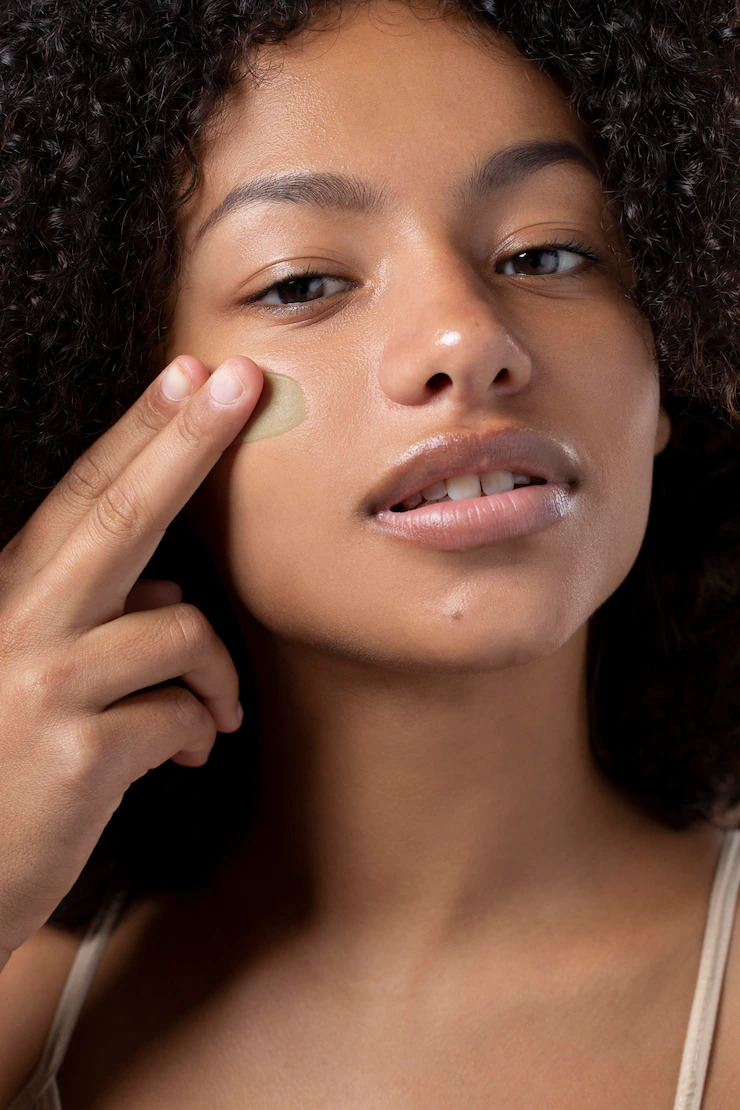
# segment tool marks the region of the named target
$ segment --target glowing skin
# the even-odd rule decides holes
[[[263,370],[265,381],[259,400],[243,432],[237,438],[237,442],[248,442],[281,434],[297,426],[306,416],[305,396],[299,382],[288,375]]]
[[[413,1014],[410,983],[448,992],[446,1014],[464,1014],[485,967],[487,1005],[519,1005],[536,1024],[538,988],[562,999],[599,980],[600,989],[584,997],[583,1060],[597,1058],[614,1030],[609,991],[643,978],[668,943],[698,945],[720,836],[711,828],[680,835],[648,819],[597,771],[588,748],[585,673],[587,621],[628,575],[644,540],[655,456],[670,441],[649,328],[625,293],[634,275],[598,179],[579,163],[555,163],[489,195],[461,201],[458,184],[496,150],[537,139],[571,140],[594,158],[588,129],[556,86],[498,36],[483,44],[449,21],[421,17],[393,1],[346,10],[340,27],[261,50],[260,82],[247,78],[232,91],[201,152],[202,185],[182,219],[186,250],[173,325],[161,362],[188,352],[212,367],[235,352],[298,384],[306,399],[306,416],[282,433],[230,446],[186,508],[225,582],[254,664],[262,715],[263,807],[253,837],[202,903],[214,949],[244,945],[246,924],[265,917],[291,923],[295,961],[284,996],[315,998],[301,968],[321,965],[360,994],[382,983]],[[518,540],[464,552],[428,552],[378,534],[359,506],[402,450],[435,432],[498,429],[512,424],[559,437],[575,449],[583,471],[577,510],[555,526]],[[388,210],[353,214],[282,201],[233,209],[196,239],[197,230],[236,185],[261,176],[310,170],[350,174],[388,192]],[[274,290],[258,305],[247,300],[307,264],[328,276],[298,312],[281,311]],[[602,261],[560,253],[556,275],[505,261],[551,239],[580,241]],[[688,961],[656,971],[655,984],[670,982],[675,1013],[688,1012],[694,970]],[[645,1030],[640,1000],[630,995],[621,1012],[635,1042],[661,1025],[662,1008]],[[529,1061],[511,1052],[512,1076],[527,1074]],[[545,1105],[550,1087],[544,1088],[516,1105]],[[451,956],[465,937],[467,972]],[[558,1060],[548,1057],[540,1066],[551,1084]],[[649,1082],[671,1083],[659,1067]],[[245,1028],[233,1012],[224,1028]],[[307,1003],[304,1014],[330,1011]]]

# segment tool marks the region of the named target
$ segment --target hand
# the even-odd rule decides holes
[[[178,401],[166,398],[161,374],[124,415],[79,458],[0,554],[0,963],[43,925],[75,882],[131,783],[168,759],[189,767],[205,764],[218,732],[232,732],[239,726],[237,670],[226,647],[200,609],[182,602],[182,589],[175,582],[137,580],[172,521],[248,421],[265,383],[257,364],[240,355],[226,361],[241,368],[243,393],[229,403],[220,403],[211,392],[226,364],[213,374],[194,356],[176,358],[189,372],[194,392]],[[180,676],[186,684],[145,689]]]

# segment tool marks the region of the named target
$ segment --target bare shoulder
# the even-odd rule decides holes
[[[0,1028],[4,1031],[0,1041],[0,1106],[6,1106],[30,1078],[37,1065],[62,989],[85,930],[67,931],[46,925],[13,952],[0,977]]]
[[[711,1052],[708,1064],[704,1106],[709,1110],[728,1110],[732,1107],[740,1106],[740,894],[736,904],[725,973],[722,985]]]
[[[68,976],[86,931],[85,926],[73,931],[46,925],[13,952],[0,977],[0,1028],[3,1032],[0,1042],[0,1107],[7,1106],[30,1079],[37,1066]],[[134,946],[141,929],[156,909],[155,900],[143,900],[130,907],[113,930],[94,978],[91,991],[95,989],[99,980],[122,955]]]

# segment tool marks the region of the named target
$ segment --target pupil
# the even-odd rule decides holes
[[[516,257],[523,262],[525,266],[529,266],[530,269],[538,269],[542,264],[541,260],[543,256],[556,256],[557,252],[551,249],[541,250],[543,249],[529,249]],[[535,256],[535,262],[531,263],[527,261],[527,256]]]
[[[296,301],[308,300],[308,290],[310,286],[316,279],[312,277],[303,277],[294,279],[281,283],[286,289],[292,289],[296,294],[290,297],[291,301]]]

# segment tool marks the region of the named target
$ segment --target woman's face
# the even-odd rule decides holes
[[[228,583],[255,619],[275,636],[371,662],[404,667],[487,670],[532,661],[563,645],[625,578],[641,547],[650,503],[653,459],[669,437],[649,328],[625,294],[635,277],[597,177],[576,161],[553,162],[495,189],[463,195],[462,183],[497,150],[535,140],[569,140],[596,161],[587,130],[558,88],[497,35],[484,45],[460,25],[414,14],[404,3],[346,9],[340,27],[260,49],[260,81],[247,78],[234,89],[202,152],[203,181],[182,222],[185,252],[173,324],[160,365],[178,354],[194,354],[212,368],[232,353],[246,354],[265,370],[288,375],[301,385],[307,412],[302,422],[279,435],[231,444],[185,510]],[[528,535],[461,550],[432,549],[383,533],[364,506],[369,494],[407,448],[436,433],[492,432],[514,426],[555,438],[573,456],[578,477],[564,518]],[[196,240],[196,231],[236,185],[289,171],[351,175],[387,201],[360,213],[298,200],[270,200],[231,209]],[[571,250],[512,258],[549,241],[570,241],[600,257],[599,263]],[[308,265],[324,277],[254,295]]]

